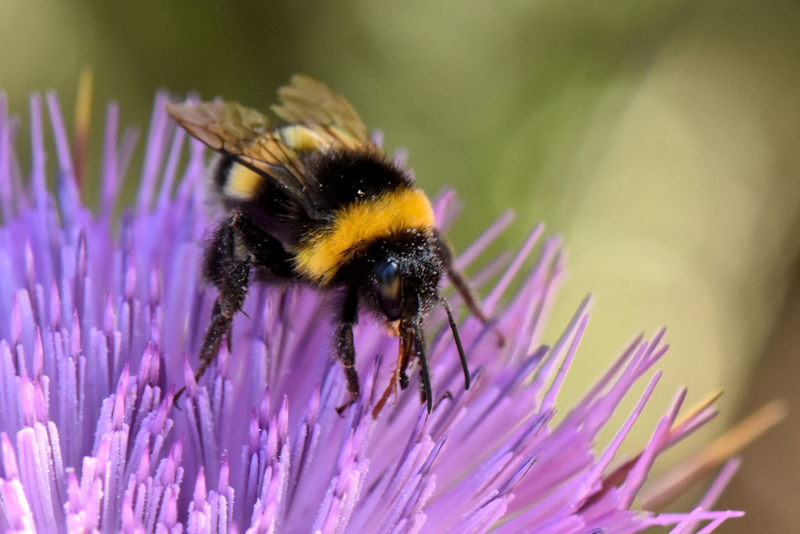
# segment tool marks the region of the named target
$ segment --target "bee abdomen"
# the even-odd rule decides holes
[[[219,197],[226,200],[238,202],[246,202],[254,200],[258,195],[264,184],[265,178],[251,169],[235,161],[232,157],[220,155],[212,166],[211,178],[212,182],[210,185],[213,192]]]

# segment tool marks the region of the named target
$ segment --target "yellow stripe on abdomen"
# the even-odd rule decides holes
[[[229,170],[227,178],[222,190],[225,195],[236,200],[247,201],[255,198],[258,192],[260,186],[265,178],[249,168],[234,162]]]
[[[396,191],[389,192],[371,200],[357,201],[351,205],[336,212],[332,224],[318,234],[312,235],[295,251],[295,271],[313,281],[324,284],[331,281],[340,267],[348,262],[365,246],[377,239],[388,237],[408,229],[426,231],[434,227],[434,214],[429,200],[423,192],[417,189],[404,188]]]

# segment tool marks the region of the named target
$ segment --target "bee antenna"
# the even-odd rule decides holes
[[[432,410],[432,403],[433,403],[429,369],[425,353],[425,348],[424,341],[422,337],[420,321],[421,319],[419,313],[413,319],[412,325],[414,336],[414,342],[418,358],[420,362],[423,391],[425,395],[427,404],[427,412],[430,414]]]
[[[453,317],[451,309],[445,298],[440,296],[440,299],[446,311],[451,329],[459,355],[465,379],[465,390],[469,390],[471,383],[471,378],[470,373],[463,348],[455,321]]]

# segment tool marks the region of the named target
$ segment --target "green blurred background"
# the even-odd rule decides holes
[[[179,95],[195,90],[207,99],[218,95],[265,111],[293,72],[305,72],[323,80],[348,98],[370,128],[381,127],[387,148],[407,147],[419,183],[431,194],[448,184],[456,187],[466,207],[449,235],[459,250],[506,209],[513,208],[519,217],[494,250],[519,246],[532,226],[541,219],[567,242],[569,275],[556,305],[547,337],[552,342],[586,292],[596,296],[592,321],[560,401],[568,407],[633,335],[667,325],[671,350],[661,366],[666,371],[647,412],[624,447],[627,452],[640,448],[679,385],[690,386],[688,406],[712,390],[723,388],[722,415],[711,427],[656,465],[659,473],[769,398],[797,396],[798,346],[780,335],[793,332],[792,311],[797,298],[785,296],[797,274],[800,149],[800,4],[796,0],[774,1],[554,0],[494,2],[455,1],[139,2],[126,3],[31,0],[0,3],[0,84],[7,92],[11,110],[24,118],[19,147],[27,146],[28,95],[32,91],[57,90],[68,121],[72,123],[78,76],[84,66],[94,67],[95,87],[87,197],[95,202],[105,101],[116,100],[121,104],[121,125],[136,124],[146,133],[154,91],[163,87]],[[720,532],[789,532],[797,524],[795,504],[800,496],[800,427],[794,414],[745,455],[745,465],[721,505],[748,510],[747,518],[729,522]],[[132,177],[139,175],[135,156]]]

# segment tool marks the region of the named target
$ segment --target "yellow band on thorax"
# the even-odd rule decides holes
[[[299,247],[295,254],[295,271],[316,282],[327,283],[334,277],[340,266],[350,261],[362,248],[375,240],[410,229],[426,231],[434,226],[434,215],[429,199],[422,191],[412,188],[404,188],[369,200],[359,201],[335,213],[334,222],[319,234],[313,236]]]

